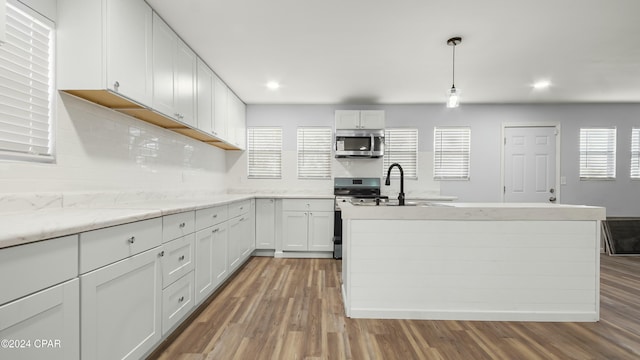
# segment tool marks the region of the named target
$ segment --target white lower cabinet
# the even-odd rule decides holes
[[[282,236],[283,250],[288,251],[332,251],[333,247],[333,230],[334,214],[333,210],[334,204],[332,200],[316,199],[283,199],[282,226]]]
[[[224,222],[217,225],[201,230],[196,233],[195,281],[195,296],[196,304],[200,303],[210,295],[222,282],[226,278],[228,273],[227,248],[227,223]]]
[[[139,359],[161,339],[161,312],[162,278],[160,262],[160,251],[158,247],[80,276],[81,286],[81,314],[80,321],[81,335],[81,353],[82,359],[98,360],[103,359]]]
[[[173,283],[163,290],[162,303],[162,331],[163,335],[177,324],[186,316],[195,305],[194,292],[194,272],[193,270]]]
[[[256,199],[255,222],[255,245],[256,249],[275,249],[275,199]]]
[[[0,350],[0,358],[5,359],[28,360],[38,359],[65,360],[79,359],[80,347],[79,341],[80,337],[79,325],[80,321],[79,306],[79,280],[77,278],[0,306],[0,338],[4,341]]]
[[[171,241],[164,245],[161,259],[162,263],[163,281],[163,287],[166,287],[174,282],[194,269],[194,259],[195,237],[193,233]]]

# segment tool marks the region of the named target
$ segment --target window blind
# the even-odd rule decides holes
[[[470,177],[470,127],[434,127],[434,180],[468,180]]]
[[[580,179],[614,179],[616,175],[616,128],[580,128]]]
[[[632,128],[631,145],[631,158],[630,177],[633,179],[640,179],[640,128]]]
[[[402,165],[405,179],[417,179],[418,163],[418,129],[404,128],[390,128],[385,130],[385,149],[383,159],[383,177],[386,177],[389,166],[394,163]],[[392,171],[392,177],[398,178],[400,175],[398,171]]]
[[[282,128],[261,128],[255,127],[247,129],[248,174],[248,178],[277,179],[281,179],[282,145]]]
[[[40,161],[52,161],[52,129],[53,71],[53,24],[38,14],[16,2],[7,2],[6,7],[6,43],[0,45],[0,157],[7,158]]]
[[[297,131],[297,147],[298,179],[331,179],[331,170],[332,128],[316,128],[300,127]]]

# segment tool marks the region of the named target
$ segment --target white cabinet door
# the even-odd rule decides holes
[[[214,74],[214,135],[222,139],[227,140],[228,138],[228,130],[229,126],[228,121],[228,112],[227,108],[228,96],[228,89],[225,83],[216,76]]]
[[[385,129],[385,112],[382,110],[361,110],[360,113],[360,128],[367,129]]]
[[[80,304],[79,291],[79,282],[77,278],[67,282],[19,299],[0,307],[0,339],[10,341],[0,348],[0,358],[5,359],[27,360],[38,359],[67,360],[79,359],[80,350],[79,311]]]
[[[176,119],[176,102],[174,88],[174,67],[176,51],[176,35],[172,30],[155,12],[153,15],[153,57],[153,108],[167,115]]]
[[[197,97],[196,95],[197,101],[197,128],[207,133],[213,134],[213,109],[214,111],[213,102],[213,85],[213,78],[214,76],[212,70],[198,57],[197,64]]]
[[[255,239],[256,249],[275,249],[275,199],[257,199],[256,202]]]
[[[139,359],[161,339],[161,310],[162,278],[158,247],[143,253],[104,267],[81,276],[81,354],[82,359],[108,360],[115,359]]]
[[[355,129],[359,128],[360,124],[360,112],[357,110],[335,110],[335,125],[336,129]]]
[[[217,288],[227,277],[229,273],[228,243],[228,238],[229,234],[228,229],[228,222],[225,222],[213,227],[214,236],[213,237],[213,254],[212,258],[213,262],[213,266],[214,288]]]
[[[196,252],[195,263],[195,294],[196,304],[200,303],[214,290],[214,272],[213,267],[214,263],[213,259],[214,253],[213,254],[214,237],[215,235],[214,228],[210,227],[199,231],[196,234],[196,244],[195,248]]]
[[[243,235],[243,225],[241,221],[242,217],[240,216],[229,220],[228,225],[228,253],[229,269],[231,274],[240,264],[241,260],[241,239]]]
[[[192,127],[196,127],[195,110],[195,89],[196,67],[196,54],[181,40],[177,38],[177,49],[174,80],[174,84],[176,92],[176,111],[178,120]]]
[[[152,103],[152,10],[143,0],[107,0],[106,5],[106,66],[107,88],[112,90],[142,104],[148,105]]]
[[[309,213],[308,250],[313,251],[333,251],[333,232],[334,212],[317,211]]]
[[[252,217],[250,213],[243,215],[240,219],[240,229],[241,233],[240,238],[240,251],[241,262],[243,262],[251,253],[254,247],[255,240],[252,236],[252,228],[251,223]]]
[[[243,150],[245,143],[245,136],[246,128],[244,116],[244,104],[233,92],[229,91],[227,103],[228,105],[228,125],[227,134],[229,141]]]
[[[196,304],[200,303],[208,297],[226,277],[228,272],[227,263],[227,222],[201,230],[196,235],[196,252],[195,275],[195,292]]]
[[[283,217],[282,221],[283,231],[283,250],[296,251],[304,251],[308,250],[308,246],[307,242],[308,236],[308,212],[292,211],[283,211]]]

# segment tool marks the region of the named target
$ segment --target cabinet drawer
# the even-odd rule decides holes
[[[195,241],[195,234],[191,234],[164,244],[163,249],[162,263],[163,283],[163,288],[166,287],[184,275],[194,269],[194,261],[193,261]]]
[[[249,212],[251,207],[251,200],[243,200],[245,201],[241,201],[233,203],[228,205],[229,206],[228,211],[228,217],[231,218],[236,217],[238,216]]]
[[[78,276],[78,235],[64,237],[1,249],[0,250],[0,284],[2,284],[2,291],[0,291],[0,304],[2,304]]]
[[[163,225],[162,229],[163,235],[163,242],[167,242],[172,240],[194,232],[195,230],[195,211],[190,211],[166,216],[162,217]]]
[[[283,210],[288,211],[334,211],[334,200],[328,199],[283,199]]]
[[[227,205],[218,206],[204,209],[196,210],[196,231],[212,226],[227,220],[228,214],[228,209]]]
[[[185,316],[190,312],[194,305],[194,272],[190,272],[165,289],[163,290],[162,313],[162,331],[163,335],[181,320]]]
[[[3,339],[24,340],[30,341],[25,348],[2,348],[3,359],[32,359],[65,360],[79,359],[80,348],[79,311],[80,304],[79,287],[79,280],[77,278],[47,289],[4,305],[0,307],[0,333]]]
[[[106,228],[87,232],[80,234],[80,273],[85,273],[103,266],[142,252],[160,245],[162,238],[162,218],[155,218],[153,219]]]

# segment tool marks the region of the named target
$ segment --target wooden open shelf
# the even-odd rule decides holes
[[[117,111],[146,122],[175,132],[225,150],[240,150],[239,148],[205,132],[187,125],[164,115],[154,110],[120,96],[108,90],[62,90],[65,92],[75,96],[97,104]]]

